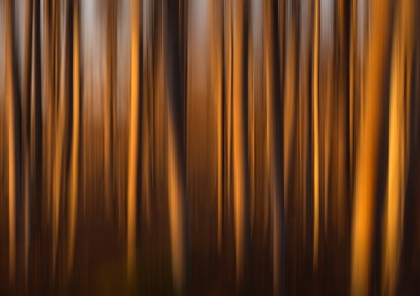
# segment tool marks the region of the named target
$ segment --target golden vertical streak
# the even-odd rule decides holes
[[[232,0],[227,0],[225,3],[226,9],[225,13],[226,25],[226,32],[225,36],[226,40],[225,42],[226,46],[226,63],[225,67],[226,75],[226,115],[225,113],[226,121],[226,145],[227,149],[226,154],[226,167],[227,165],[226,174],[226,187],[227,196],[226,194],[227,202],[227,218],[228,220],[231,210],[231,197],[232,165],[232,84],[233,86],[232,77],[232,70],[233,50],[232,37],[233,33],[232,14]]]
[[[314,212],[313,233],[314,231],[313,248],[313,267],[316,272],[318,263],[319,231],[319,114],[318,109],[319,105],[318,101],[319,99],[318,95],[319,79],[318,77],[319,73],[319,0],[315,0],[314,22],[313,62],[313,95],[312,99],[313,121],[313,168]]]
[[[75,238],[78,196],[79,155],[80,125],[80,87],[79,83],[80,79],[79,47],[79,4],[78,0],[75,0],[74,5],[73,44],[73,118],[72,141],[71,154],[70,175],[69,198],[69,228],[67,274],[70,275],[72,271],[73,263]]]
[[[127,267],[128,279],[131,280],[134,275],[134,271],[136,258],[136,214],[137,178],[138,141],[139,102],[139,27],[140,23],[139,6],[139,0],[132,0],[131,5],[131,90],[130,113],[129,149],[128,154],[128,175],[127,208]]]
[[[350,45],[349,78],[349,139],[349,173],[350,195],[352,190],[353,184],[354,157],[354,152],[355,118],[355,106],[356,90],[355,92],[356,84],[356,64],[357,42],[357,0],[352,0],[351,6],[350,41]]]
[[[15,124],[16,120],[14,110],[14,102],[17,98],[15,96],[13,86],[14,82],[12,58],[13,53],[12,50],[12,30],[13,22],[12,13],[13,15],[11,0],[6,0],[5,8],[6,30],[6,95],[8,119],[8,132],[9,170],[9,272],[10,282],[13,284],[15,280],[16,264],[16,216],[15,216],[17,191],[16,168],[17,164],[16,157],[16,128]]]
[[[407,127],[405,121],[408,115],[405,109],[409,96],[410,82],[404,80],[409,79],[410,75],[406,75],[405,71],[410,71],[411,60],[411,56],[413,32],[413,1],[409,0],[403,0],[399,2],[398,13],[394,33],[391,73],[390,98],[389,131],[389,139],[387,189],[385,202],[383,227],[384,227],[384,242],[385,249],[382,260],[383,264],[381,289],[382,295],[395,295],[399,268],[399,259],[401,251],[402,239],[402,232],[404,212],[404,203],[406,172],[406,165],[408,162],[408,156],[404,155],[407,149],[406,145]]]
[[[234,203],[234,217],[235,239],[236,261],[236,279],[238,284],[243,280],[245,253],[245,194],[245,168],[244,163],[245,157],[243,149],[244,145],[244,139],[243,104],[243,92],[242,77],[244,69],[242,64],[243,48],[243,11],[244,9],[242,1],[238,0],[234,2],[233,17],[234,34],[233,39],[233,50],[234,54],[233,63],[233,157]]]
[[[351,295],[368,295],[369,291],[370,270],[371,258],[371,249],[372,245],[371,240],[376,189],[379,145],[380,125],[383,90],[384,72],[387,55],[386,50],[388,38],[388,28],[391,11],[390,10],[390,1],[386,0],[372,0],[371,7],[371,42],[367,53],[366,70],[365,106],[365,111],[362,117],[362,123],[360,131],[360,140],[358,144],[355,184],[354,209],[353,212],[351,265]]]
[[[215,20],[216,24],[215,33],[217,39],[215,44],[216,48],[216,67],[215,71],[216,85],[216,99],[217,109],[216,108],[217,117],[217,170],[218,210],[218,241],[219,255],[222,249],[223,213],[223,182],[222,178],[223,174],[222,152],[223,146],[223,135],[222,126],[223,110],[222,81],[222,44],[221,37],[223,33],[223,29],[220,23],[221,21],[222,1],[217,2],[216,7]]]
[[[50,222],[51,198],[51,161],[52,141],[52,89],[51,60],[51,43],[52,38],[51,21],[50,22],[51,17],[49,14],[49,9],[51,9],[52,5],[51,3],[44,3],[43,7],[43,11],[44,18],[41,20],[43,41],[41,46],[42,50],[41,54],[42,62],[42,84],[42,95],[45,99],[47,107],[46,124],[46,133],[42,133],[46,136],[42,139],[46,143],[43,149],[43,158],[46,162],[42,164],[46,167],[45,168],[43,177],[46,181],[45,187],[47,216],[48,221]]]
[[[255,185],[255,98],[254,91],[255,87],[254,66],[253,38],[256,38],[251,34],[252,30],[248,30],[248,49],[248,78],[247,76],[248,84],[248,104],[247,108],[248,126],[248,143],[247,143],[249,151],[247,157],[249,160],[249,178],[250,214],[250,222],[252,226],[253,224],[255,213],[256,198]]]

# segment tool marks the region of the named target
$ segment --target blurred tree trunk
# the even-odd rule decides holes
[[[5,3],[6,29],[6,95],[8,119],[8,140],[9,162],[9,182],[8,186],[9,194],[9,271],[10,282],[14,287],[15,283],[17,265],[16,267],[17,258],[16,254],[17,222],[17,208],[20,203],[21,190],[19,185],[21,180],[21,126],[21,108],[19,86],[19,78],[17,60],[16,54],[17,50],[16,32],[15,25],[15,8],[14,1],[8,0]]]
[[[366,82],[364,107],[357,151],[353,214],[351,264],[351,295],[369,295],[373,225],[373,219],[375,211],[375,198],[377,191],[379,155],[382,116],[384,103],[385,91],[384,85],[388,52],[390,22],[392,14],[390,1],[371,0],[371,25],[370,42],[366,58]]]
[[[112,199],[114,196],[114,183],[113,177],[114,169],[113,165],[114,161],[113,128],[114,114],[115,112],[113,102],[115,99],[114,93],[115,85],[114,83],[115,77],[114,53],[116,44],[115,39],[115,4],[114,0],[108,0],[107,5],[107,15],[106,19],[107,23],[106,36],[106,75],[105,92],[104,113],[104,174],[105,178],[104,182],[105,188],[104,187],[106,208],[108,217],[110,216],[114,203],[112,203]]]
[[[23,214],[23,225],[22,229],[24,234],[23,254],[23,258],[24,278],[25,289],[26,289],[27,283],[29,259],[29,245],[30,241],[29,234],[30,220],[29,222],[30,208],[29,204],[31,199],[32,192],[31,183],[30,165],[31,161],[30,154],[31,145],[30,140],[31,116],[32,76],[32,64],[33,20],[34,13],[33,8],[33,0],[27,0],[25,6],[25,22],[26,20],[25,29],[24,58],[23,89],[23,98],[22,102],[23,108],[22,113],[22,143],[23,155],[22,159],[23,167],[23,194],[24,210],[22,214],[18,212],[18,218]],[[20,249],[18,244],[17,248]]]
[[[54,194],[53,219],[53,273],[57,275],[58,282],[61,288],[66,277],[67,258],[69,253],[67,232],[69,227],[68,220],[71,215],[68,206],[66,202],[69,198],[68,191],[69,183],[68,183],[70,163],[71,147],[72,114],[73,106],[73,90],[72,88],[73,72],[73,4],[72,0],[66,0],[62,5],[60,23],[63,27],[63,36],[61,36],[59,77],[58,100],[56,119],[57,130],[55,136],[56,143],[55,147],[54,180],[53,190]]]
[[[128,278],[131,282],[134,272],[136,257],[136,238],[137,208],[137,171],[138,159],[139,115],[140,73],[140,64],[139,60],[140,52],[140,34],[141,30],[140,21],[141,12],[140,14],[141,0],[132,0],[131,5],[131,92],[130,115],[129,140],[128,163],[127,214],[127,258]]]
[[[61,185],[61,166],[62,158],[64,125],[63,106],[63,80],[64,72],[62,47],[63,48],[67,47],[65,42],[60,48],[61,36],[61,17],[60,12],[61,8],[60,1],[56,1],[53,14],[54,14],[55,42],[55,76],[55,91],[54,96],[56,100],[53,112],[54,132],[54,149],[53,154],[52,187],[52,224],[53,228],[52,239],[53,246],[52,253],[52,261],[53,277],[56,278],[56,269],[59,226],[60,203]]]
[[[167,159],[169,218],[170,228],[173,282],[176,293],[181,294],[186,293],[187,278],[187,274],[186,258],[188,254],[187,237],[186,229],[187,225],[186,188],[186,88],[187,66],[186,68],[187,57],[187,38],[188,0],[168,1],[164,1],[164,9],[163,20],[164,26],[165,86],[167,102],[167,138],[168,144]]]
[[[153,83],[152,58],[153,54],[151,46],[152,42],[153,14],[153,1],[148,0],[144,0],[143,4],[144,10],[143,16],[142,47],[142,55],[141,57],[143,66],[141,70],[142,72],[142,93],[141,112],[142,116],[141,129],[141,137],[142,141],[141,152],[141,182],[142,190],[141,195],[142,221],[145,221],[147,229],[151,227],[151,207],[152,189],[151,185],[152,178],[151,176],[152,172],[151,167],[152,143],[151,139],[152,129],[152,119],[151,121],[153,94]]]
[[[398,2],[396,13],[396,18],[394,26],[393,37],[390,91],[389,127],[388,176],[383,221],[383,242],[384,250],[382,260],[382,278],[381,293],[384,295],[394,295],[396,291],[399,269],[399,265],[402,241],[402,233],[404,217],[404,207],[409,157],[409,130],[410,116],[411,78],[411,67],[413,59],[414,19],[414,1],[410,0],[403,0]]]
[[[319,183],[320,172],[319,165],[319,40],[320,6],[319,4],[320,0],[315,0],[313,15],[313,39],[312,78],[313,79],[312,86],[312,118],[313,150],[313,197],[314,201],[313,208],[314,206],[313,227],[313,270],[317,271],[318,267],[319,239],[319,228],[320,214]]]
[[[224,105],[224,136],[223,134],[224,142],[224,164],[225,162],[224,175],[225,215],[226,226],[230,231],[230,226],[232,206],[232,149],[232,89],[233,81],[232,83],[233,75],[232,65],[233,57],[233,13],[232,14],[233,6],[233,0],[226,0],[224,3],[225,14],[224,12],[224,49],[223,47],[224,55],[224,66],[223,70],[224,74],[224,83],[225,87],[224,94],[225,98]]]
[[[43,215],[42,211],[43,199],[43,166],[42,144],[43,138],[42,127],[42,71],[41,67],[42,63],[41,46],[41,0],[34,0],[33,7],[33,42],[32,49],[33,53],[32,62],[32,94],[30,114],[30,165],[31,187],[32,195],[29,201],[29,209],[30,213],[28,230],[30,230],[29,237],[29,241],[34,240],[34,248],[29,250],[32,257],[29,262],[29,268],[37,273],[41,274],[41,265],[40,258],[42,238],[42,229]],[[30,285],[29,289],[38,289],[39,285],[38,281],[30,279]]]
[[[245,113],[248,96],[248,90],[246,87],[246,80],[248,77],[247,59],[248,39],[247,19],[248,15],[248,2],[234,1],[232,14],[234,27],[233,32],[233,52],[235,53],[233,57],[233,78],[232,82],[233,98],[233,177],[234,216],[236,265],[236,279],[239,289],[245,284],[245,273],[248,272],[246,264],[247,264],[249,231],[248,218],[248,195],[247,184],[249,180],[248,172],[247,153],[247,126],[245,118]]]
[[[68,209],[69,213],[68,218],[68,250],[67,273],[69,277],[72,271],[73,265],[74,249],[76,233],[77,214],[79,194],[79,186],[80,136],[80,115],[81,111],[80,86],[80,39],[79,35],[80,30],[79,19],[79,0],[73,0],[73,7],[68,8],[73,10],[73,15],[74,21],[71,30],[73,41],[73,46],[72,50],[73,58],[72,96],[71,100],[72,100],[71,110],[72,116],[72,127],[70,160],[69,185],[69,194]]]
[[[216,180],[217,215],[218,251],[220,255],[222,251],[223,219],[223,156],[222,152],[223,142],[223,136],[222,131],[223,124],[222,120],[223,116],[223,96],[222,81],[223,77],[222,72],[223,62],[222,58],[223,42],[223,19],[222,19],[224,10],[222,1],[216,1],[209,3],[210,9],[210,25],[211,62],[211,80],[212,90],[211,97],[214,101],[216,113],[217,155],[217,175]]]

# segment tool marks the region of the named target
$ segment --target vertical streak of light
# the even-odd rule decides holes
[[[218,241],[219,255],[222,250],[223,220],[223,172],[222,152],[223,146],[223,133],[222,129],[223,111],[222,78],[222,49],[223,27],[221,23],[222,22],[223,2],[221,1],[216,2],[215,25],[215,35],[216,39],[215,43],[216,49],[216,67],[215,71],[216,85],[216,101],[217,107],[216,111],[217,115],[217,137],[218,141],[217,152],[217,167],[218,213]]]
[[[413,1],[409,0],[401,0],[399,4],[398,14],[394,30],[393,51],[391,71],[389,130],[388,174],[386,200],[384,214],[384,242],[385,250],[383,256],[383,265],[381,289],[383,295],[395,295],[399,268],[399,259],[401,250],[403,221],[404,213],[404,202],[406,175],[406,166],[409,157],[405,155],[408,134],[405,120],[409,113],[406,114],[405,105],[409,99],[409,94],[410,84],[409,80],[410,74],[406,75],[405,71],[410,71],[411,66],[411,52],[413,28]]]
[[[233,158],[234,200],[234,216],[235,238],[236,262],[236,276],[237,284],[241,284],[243,279],[245,255],[245,195],[245,176],[244,153],[243,149],[244,145],[244,141],[243,102],[243,92],[242,77],[244,69],[242,64],[243,46],[243,22],[244,4],[239,0],[234,2],[233,17],[234,32],[233,41],[233,50],[234,54],[233,63],[233,150],[234,154]]]
[[[354,125],[355,121],[355,104],[356,90],[355,92],[356,84],[356,77],[355,73],[356,69],[356,63],[357,41],[357,0],[352,0],[351,4],[350,35],[350,44],[349,79],[349,140],[349,181],[350,195],[352,195],[353,184],[354,156],[354,137],[355,129]]]
[[[80,79],[79,53],[79,4],[78,0],[75,0],[74,4],[73,43],[73,118],[72,141],[71,155],[70,174],[69,201],[69,225],[68,254],[67,271],[69,276],[72,271],[73,264],[75,237],[78,195],[79,156],[80,125],[80,87],[79,83]]]
[[[254,61],[253,38],[255,38],[252,33],[253,31],[252,29],[248,31],[248,56],[246,57],[248,60],[248,74],[247,78],[248,84],[248,104],[247,108],[248,126],[248,143],[245,144],[248,145],[248,153],[247,158],[249,162],[249,183],[250,209],[250,213],[246,213],[252,217],[250,217],[251,225],[253,225],[254,218],[255,214],[255,205],[256,201],[255,190],[255,97],[254,92],[255,86],[254,65]],[[246,16],[251,19],[251,23],[254,21],[250,15]]]
[[[272,109],[271,102],[271,63],[270,59],[271,55],[271,25],[272,19],[271,21],[270,6],[266,1],[264,9],[264,18],[265,22],[264,31],[264,58],[265,66],[266,110],[266,149],[266,163],[268,188],[270,204],[272,203],[274,193],[272,189],[272,182],[271,169],[273,161],[272,156],[272,138],[271,113]],[[278,238],[276,229],[273,226],[273,287],[274,293],[278,293],[278,275],[279,267],[277,263],[278,252],[277,244]],[[269,216],[268,211],[264,215]]]
[[[371,21],[371,41],[367,55],[366,68],[365,111],[363,115],[357,154],[357,164],[355,180],[355,189],[352,232],[351,275],[351,295],[368,295],[369,291],[369,287],[371,255],[371,237],[373,226],[373,220],[377,174],[376,169],[379,163],[378,154],[379,149],[381,110],[382,105],[384,72],[387,55],[387,51],[389,22],[391,12],[390,7],[390,1],[376,0],[372,0]]]
[[[314,229],[313,250],[313,266],[315,272],[317,270],[318,262],[319,231],[319,116],[318,109],[319,105],[318,100],[318,91],[319,81],[318,77],[319,71],[319,0],[315,0],[314,22],[313,62],[313,99],[312,103],[313,117],[313,172],[314,208],[314,221],[313,225]]]
[[[17,134],[15,122],[16,123],[14,103],[18,98],[14,92],[14,71],[12,62],[13,49],[12,49],[14,20],[12,16],[13,12],[12,7],[12,0],[6,0],[5,8],[6,28],[6,90],[8,121],[8,140],[9,162],[9,272],[10,282],[13,284],[15,280],[16,266],[16,217],[15,213],[16,209],[17,187],[17,159],[16,150],[17,146],[16,139]]]
[[[134,275],[135,262],[136,258],[136,210],[137,174],[138,142],[139,93],[139,17],[139,0],[132,0],[131,5],[131,92],[130,115],[129,149],[128,155],[129,159],[128,164],[128,179],[127,212],[127,267],[128,279],[131,280]]]

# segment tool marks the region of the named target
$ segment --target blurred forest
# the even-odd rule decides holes
[[[413,0],[0,0],[0,295],[380,295],[420,295],[420,26],[420,2]]]

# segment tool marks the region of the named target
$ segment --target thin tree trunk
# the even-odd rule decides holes
[[[168,145],[167,156],[168,198],[171,248],[172,262],[172,271],[174,288],[176,293],[181,294],[186,292],[187,277],[186,255],[187,257],[186,208],[186,180],[185,157],[186,87],[186,41],[185,37],[187,33],[186,21],[188,17],[186,12],[188,8],[188,1],[181,0],[175,2],[169,1],[165,1],[164,6],[164,29],[165,67],[166,73],[165,86],[167,101],[167,140]]]
[[[73,122],[71,146],[71,154],[69,188],[69,200],[68,209],[69,207],[68,224],[69,229],[68,236],[68,251],[67,274],[71,276],[73,265],[74,249],[76,233],[77,214],[79,191],[79,163],[80,155],[79,157],[80,143],[80,112],[81,108],[80,91],[80,63],[79,12],[79,0],[74,0],[73,7],[69,8],[74,10],[73,13],[74,21],[72,30],[73,38],[73,97],[72,99],[73,103],[72,118]]]
[[[33,16],[34,12],[32,8],[33,4],[33,0],[27,0],[25,6],[26,10],[25,15],[26,24],[25,25],[25,54],[24,58],[23,99],[22,136],[23,160],[22,158],[24,172],[23,181],[24,202],[23,223],[24,240],[23,259],[24,277],[25,289],[27,285],[29,258],[29,230],[30,224],[29,220],[30,202],[32,190],[31,186],[30,149],[31,145],[30,140],[30,126],[31,106],[32,80],[32,59],[33,21]],[[19,211],[18,214],[20,216]]]
[[[241,1],[235,1],[233,4],[233,21],[234,25],[233,42],[233,50],[234,54],[233,63],[233,141],[233,171],[234,215],[236,266],[236,279],[238,287],[242,286],[244,279],[245,268],[247,253],[246,255],[248,229],[247,224],[247,191],[246,187],[247,177],[246,152],[244,148],[246,143],[246,137],[247,129],[244,120],[245,116],[243,106],[246,101],[246,93],[244,85],[244,76],[248,69],[244,63],[244,55],[246,56],[246,50],[244,54],[244,48],[248,46],[247,41],[247,31],[245,27],[246,9],[246,4]]]
[[[319,106],[319,95],[318,91],[319,87],[319,15],[319,0],[315,0],[313,42],[313,65],[312,72],[313,84],[312,107],[312,118],[313,122],[312,126],[313,130],[313,194],[314,202],[313,243],[313,268],[315,272],[318,267],[319,232],[319,204],[320,206],[319,197],[319,177],[320,173],[319,168],[319,114],[318,110]]]
[[[140,92],[139,87],[139,78],[140,72],[139,68],[140,30],[140,0],[132,0],[131,15],[131,92],[130,115],[129,149],[128,154],[129,159],[128,164],[128,179],[127,212],[127,257],[128,279],[130,280],[134,276],[134,272],[136,257],[136,224],[137,217],[136,213],[137,201],[137,174],[138,152],[138,144],[139,100],[139,96]]]
[[[8,119],[8,140],[9,162],[9,182],[8,186],[9,196],[9,271],[10,284],[15,285],[16,269],[16,204],[20,195],[19,185],[20,175],[20,150],[21,152],[20,141],[20,122],[21,118],[20,114],[20,101],[18,85],[18,79],[16,54],[14,10],[13,1],[7,0],[5,4],[6,30],[6,95]]]
[[[113,102],[114,98],[113,93],[114,86],[113,82],[114,74],[113,76],[114,69],[113,67],[115,39],[114,34],[114,10],[115,4],[113,0],[108,0],[107,17],[106,48],[106,76],[105,91],[104,114],[104,184],[105,186],[104,191],[105,195],[106,211],[109,218],[110,216],[113,204],[111,200],[114,192],[113,189],[113,141],[112,137],[113,123]]]
[[[42,182],[43,170],[42,164],[43,159],[42,142],[43,129],[42,122],[42,84],[41,75],[42,71],[41,67],[42,63],[41,56],[41,0],[34,0],[33,9],[33,31],[32,84],[32,95],[30,121],[30,168],[32,196],[29,202],[30,212],[30,239],[34,237],[34,247],[32,248],[29,268],[40,274],[43,272],[39,269],[40,263],[40,258],[41,246],[43,239],[41,232],[43,219],[43,186]],[[38,289],[40,284],[38,281],[32,281],[30,278],[30,285],[29,289]]]
[[[152,134],[150,116],[151,110],[150,106],[153,99],[152,94],[153,82],[150,57],[153,55],[150,49],[152,26],[152,5],[152,1],[147,0],[143,3],[145,10],[143,16],[144,16],[143,25],[144,23],[142,44],[143,50],[142,61],[143,59],[142,76],[143,80],[142,82],[143,88],[142,92],[143,96],[142,103],[142,122],[141,126],[142,136],[142,156],[141,163],[142,169],[141,173],[142,181],[142,192],[141,196],[142,200],[142,214],[144,214],[144,220],[148,229],[151,225],[151,171],[150,167],[151,151],[151,132]]]
[[[223,174],[222,151],[223,144],[222,125],[223,108],[222,107],[223,102],[222,89],[222,38],[223,34],[221,20],[222,22],[223,3],[220,1],[210,2],[210,13],[211,21],[210,25],[211,29],[210,33],[211,35],[211,73],[212,81],[211,85],[213,90],[212,97],[214,101],[216,112],[217,154],[217,180],[216,182],[217,186],[216,192],[217,202],[217,215],[218,251],[220,256],[222,249],[223,214]]]

